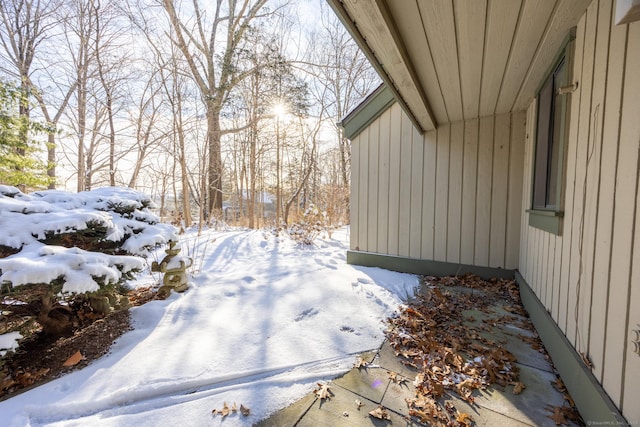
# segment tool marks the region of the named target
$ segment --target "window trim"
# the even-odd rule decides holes
[[[575,28],[572,28],[563,45],[536,91],[536,120],[534,128],[532,157],[530,203],[530,209],[526,210],[529,218],[529,225],[556,235],[561,235],[564,212],[564,192],[566,185],[566,155],[568,143],[568,132],[570,117],[570,107],[571,101],[570,97],[565,98],[563,109],[562,120],[560,125],[559,172],[556,178],[556,197],[555,204],[548,208],[540,207],[534,207],[536,167],[536,149],[538,141],[537,137],[539,116],[538,109],[538,102],[540,93],[547,83],[549,79],[556,71],[564,59],[567,76],[567,82],[574,82],[572,77],[575,33]],[[569,96],[570,92],[564,95]]]

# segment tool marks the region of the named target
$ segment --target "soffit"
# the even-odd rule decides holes
[[[431,130],[439,124],[516,111],[524,110],[534,96],[539,84],[547,73],[569,32],[585,11],[591,0],[328,0],[381,75],[422,130]]]

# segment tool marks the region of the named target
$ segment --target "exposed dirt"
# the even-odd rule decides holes
[[[22,340],[18,349],[0,359],[0,400],[4,400],[75,370],[85,367],[108,352],[115,340],[130,329],[130,315],[128,310],[120,310],[105,316],[92,316],[80,323],[70,336],[54,338],[43,334],[39,325],[35,321],[30,324],[30,335]],[[129,298],[133,306],[144,304],[155,297],[155,290],[150,288],[129,292]],[[26,321],[0,317],[0,329],[7,330],[10,326],[7,322]],[[81,360],[66,367],[65,362],[69,361],[78,351],[81,355]]]

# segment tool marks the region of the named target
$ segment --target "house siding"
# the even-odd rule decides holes
[[[564,190],[564,213],[561,235],[556,236],[528,225],[528,214],[523,211],[519,268],[522,275],[577,352],[587,357],[593,364],[592,373],[629,422],[640,423],[640,406],[636,403],[640,392],[640,355],[634,353],[635,330],[640,330],[640,208],[638,201],[640,165],[640,22],[617,26],[613,23],[615,12],[612,0],[592,1],[577,25],[572,80],[579,83],[578,89],[572,93],[568,144],[566,148],[566,176]],[[533,143],[535,139],[535,102],[531,102],[526,117],[525,167],[522,204],[525,209],[531,206],[531,187]]]
[[[517,268],[522,204],[522,177],[525,135],[525,113],[504,114],[442,125],[436,130],[420,135],[398,104],[394,104],[352,140],[351,249],[361,251],[420,259],[510,269]]]

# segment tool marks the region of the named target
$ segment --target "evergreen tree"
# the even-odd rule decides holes
[[[11,185],[19,187],[23,190],[27,188],[47,188],[51,178],[47,174],[47,164],[38,158],[38,142],[33,139],[34,135],[52,132],[53,130],[45,125],[29,119],[27,115],[20,115],[20,107],[29,108],[29,94],[25,94],[23,90],[10,83],[0,81],[0,184]]]

